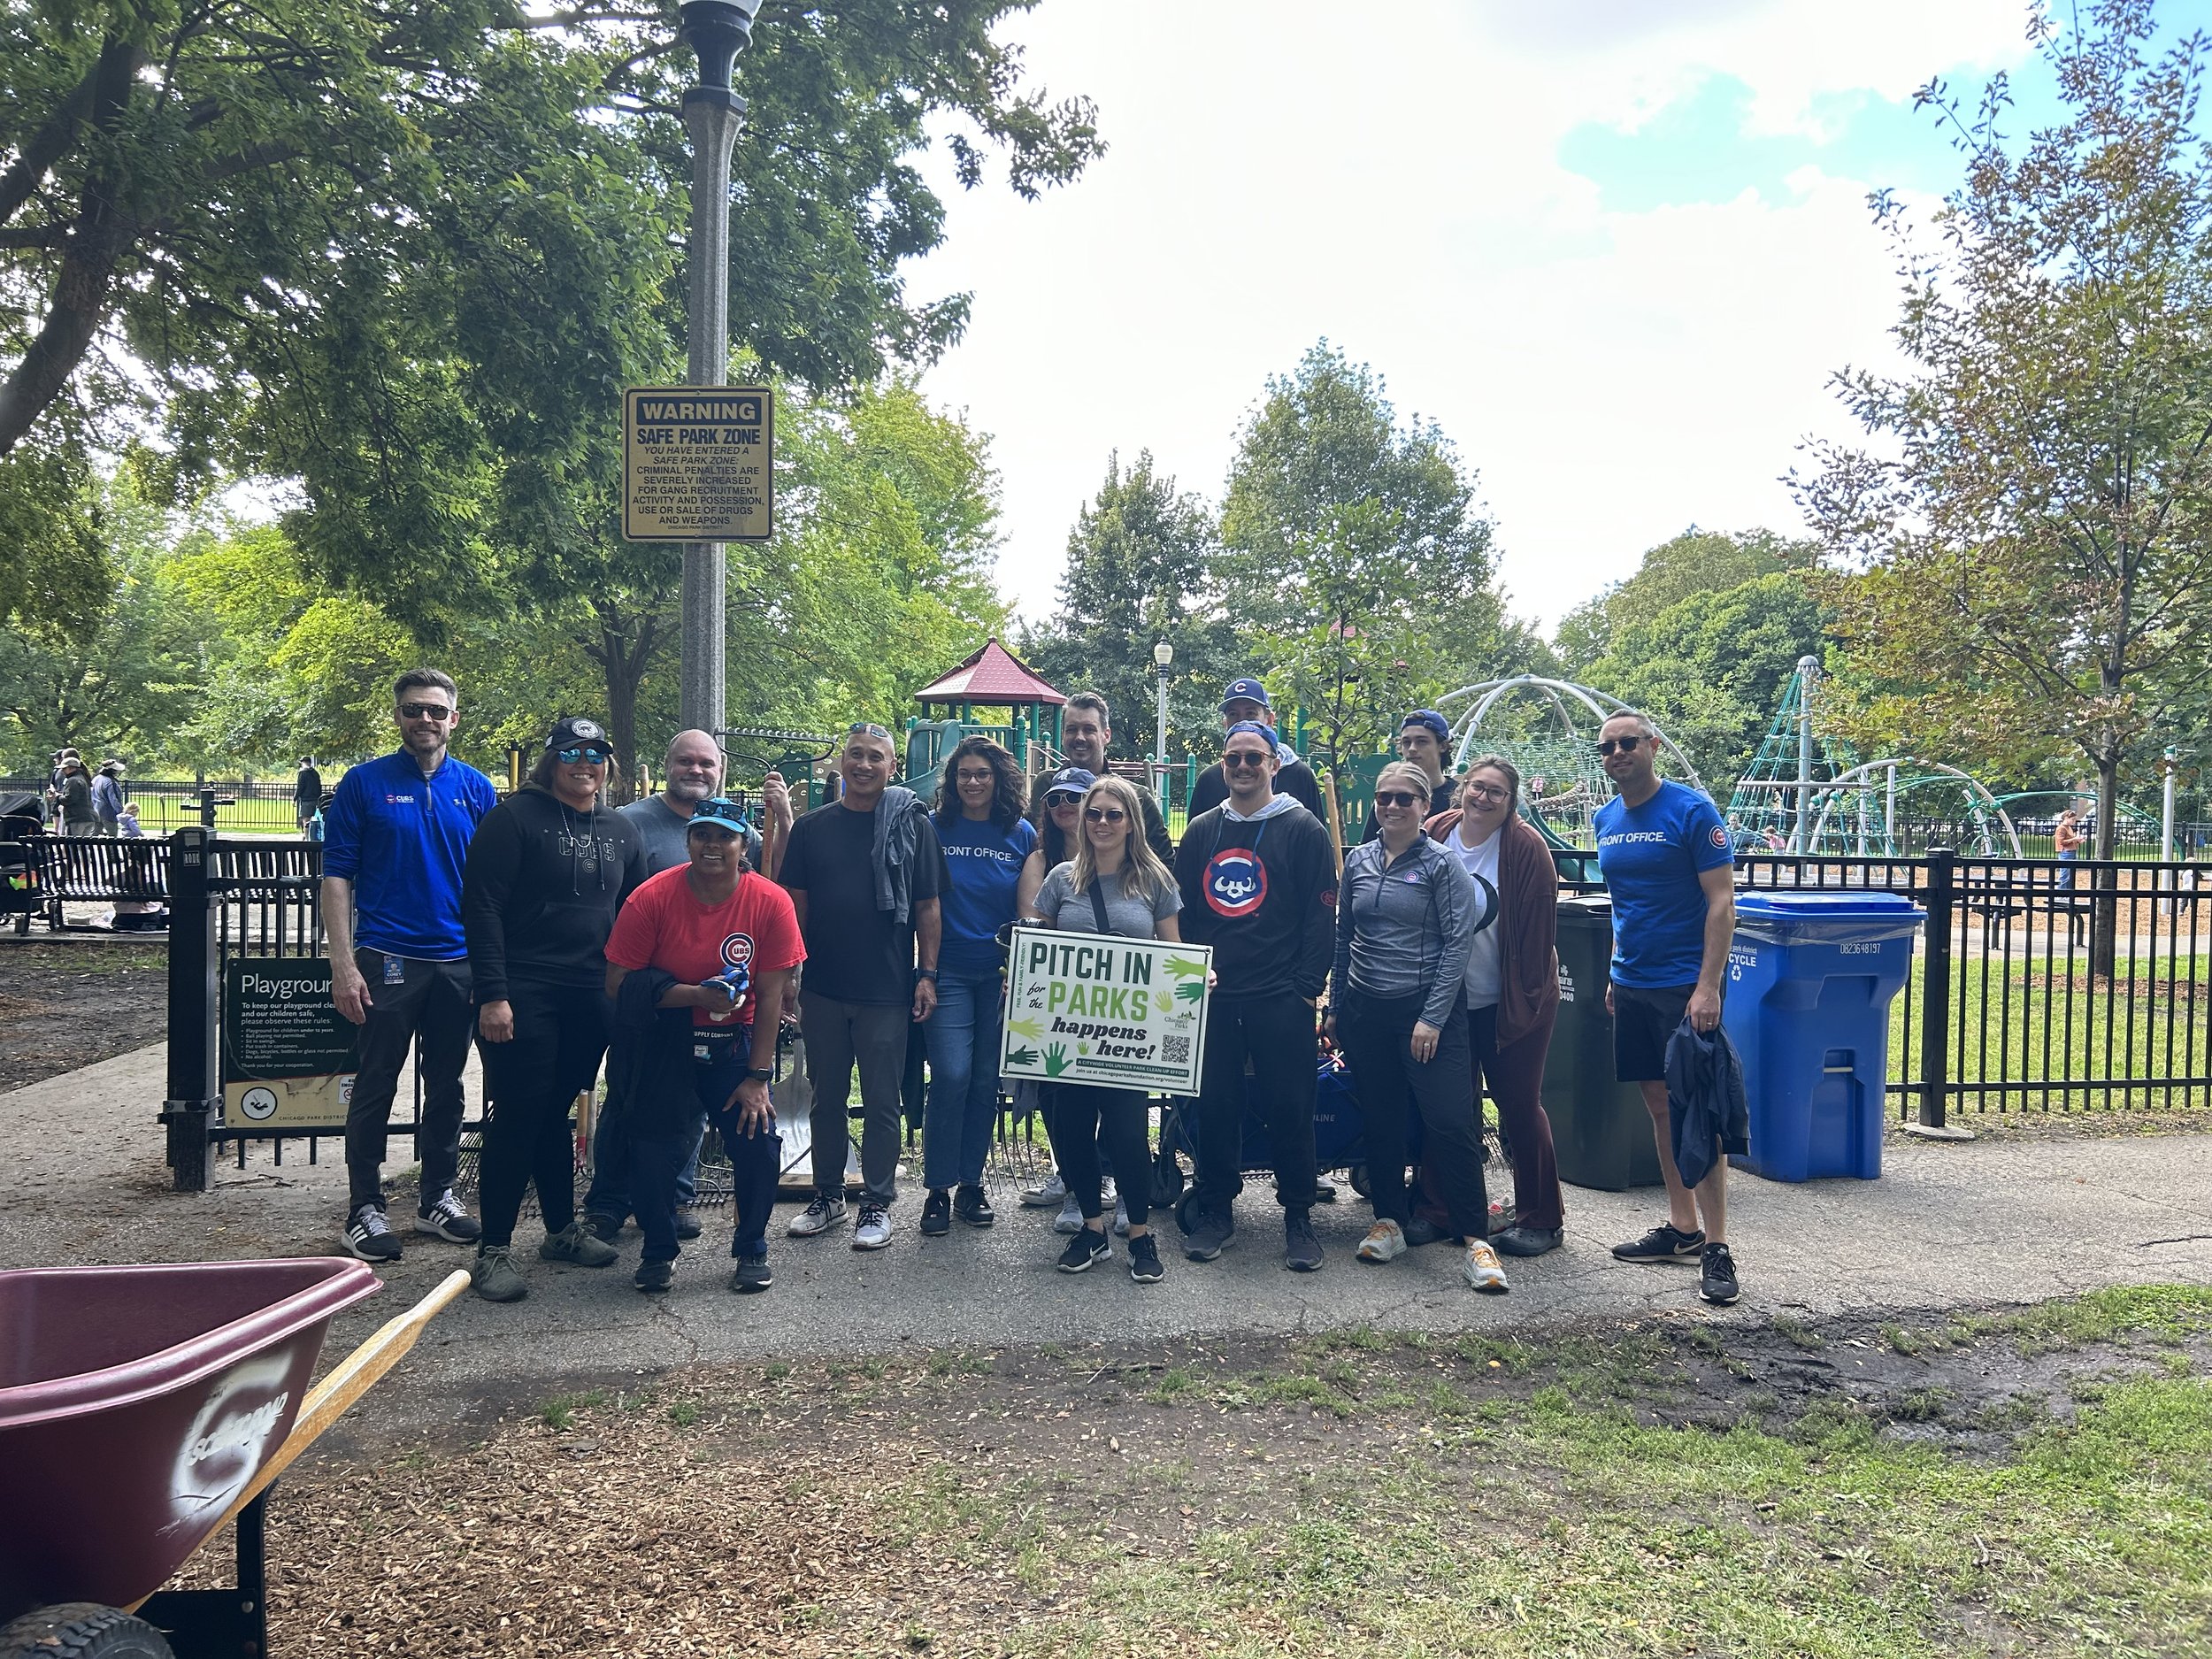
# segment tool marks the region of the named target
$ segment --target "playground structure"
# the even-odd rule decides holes
[[[1739,848],[1804,852],[1815,849],[1811,830],[1819,810],[1817,794],[1859,764],[1849,746],[1819,733],[1813,716],[1821,669],[1818,657],[1808,655],[1799,659],[1774,718],[1744,774],[1738,780],[1724,814]]]

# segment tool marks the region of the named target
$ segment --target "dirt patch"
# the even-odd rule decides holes
[[[165,944],[138,940],[9,941],[0,946],[0,1091],[12,1089],[165,1040],[167,1022]]]

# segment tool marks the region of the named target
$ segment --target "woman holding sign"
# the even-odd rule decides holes
[[[1096,778],[1081,799],[1081,833],[1072,859],[1052,869],[1035,897],[1034,912],[1047,926],[1066,931],[1180,942],[1176,915],[1182,905],[1177,881],[1144,840],[1142,806],[1133,786],[1116,777]],[[1147,1097],[1142,1090],[1060,1083],[1046,1086],[1052,1101],[1046,1115],[1056,1159],[1085,1220],[1057,1261],[1058,1271],[1076,1274],[1112,1257],[1102,1196],[1102,1148],[1122,1176],[1121,1194],[1129,1213],[1130,1277],[1141,1285],[1159,1282],[1164,1272],[1148,1222],[1149,1150]]]

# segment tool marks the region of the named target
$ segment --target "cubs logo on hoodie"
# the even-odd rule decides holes
[[[1209,907],[1223,918],[1236,919],[1252,916],[1265,901],[1268,884],[1266,868],[1251,848],[1230,848],[1217,851],[1206,865],[1203,890]]]

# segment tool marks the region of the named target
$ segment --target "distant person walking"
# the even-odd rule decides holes
[[[902,1079],[910,1025],[928,1019],[936,1007],[945,862],[930,814],[910,790],[890,784],[897,764],[895,739],[880,726],[861,722],[849,728],[839,763],[843,795],[796,820],[777,877],[791,895],[804,944],[806,964],[799,996],[800,1021],[814,1102],[810,1121],[816,1196],[787,1229],[793,1237],[815,1237],[844,1222],[849,1102],[856,1067],[864,1115],[861,1152],[863,1196],[852,1248],[874,1251],[890,1244],[901,1137]]]
[[[2075,809],[2069,807],[2059,814],[2054,829],[2055,851],[2062,867],[2058,877],[2057,887],[2060,891],[2070,891],[2074,887],[2077,872],[2075,867],[2080,857],[2080,852],[2085,838],[2080,826],[2080,816]]]
[[[302,756],[296,777],[294,797],[296,827],[304,834],[320,809],[324,790],[323,778],[311,756]]]
[[[464,1106],[461,1077],[475,1015],[462,911],[463,868],[476,826],[497,803],[489,779],[448,752],[461,716],[455,683],[444,672],[425,668],[403,673],[394,686],[394,718],[403,741],[395,753],[349,768],[341,780],[326,819],[320,904],[332,967],[334,1003],[343,1017],[361,1028],[357,1071],[344,1131],[349,1192],[344,1247],[357,1258],[376,1263],[399,1260],[402,1244],[387,1222],[381,1169],[387,1148],[387,1126],[401,1068],[419,1040],[417,1073],[423,1100],[416,1144],[422,1171],[415,1230],[456,1242],[475,1243],[481,1233],[452,1193]]]
[[[122,780],[123,764],[119,759],[110,758],[104,762],[90,783],[91,799],[98,835],[113,838],[119,835],[125,799]]]
[[[65,757],[61,763],[59,786],[60,814],[65,838],[93,838],[101,831],[94,798],[91,778],[80,757],[73,753]]]
[[[1225,731],[1240,723],[1258,723],[1273,735],[1275,715],[1263,684],[1256,678],[1235,679],[1225,689],[1220,710]],[[1288,744],[1274,737],[1279,764],[1273,781],[1273,792],[1292,796],[1325,824],[1318,782],[1313,772]],[[1228,795],[1227,780],[1218,762],[1201,774],[1193,787],[1188,813],[1192,818],[1219,804]]]
[[[512,1235],[526,1189],[534,1184],[546,1233],[539,1257],[595,1268],[613,1263],[618,1253],[576,1219],[570,1112],[574,1099],[595,1080],[610,1037],[605,944],[624,895],[647,875],[638,839],[627,821],[599,803],[614,766],[611,741],[597,721],[572,716],[555,724],[526,785],[485,816],[467,849],[462,908],[489,1111],[482,1161],[481,1231],[472,1277],[477,1294],[493,1302],[519,1300],[528,1287],[511,1263]]]
[[[998,1101],[1002,956],[998,933],[1016,918],[1021,872],[1039,838],[1023,815],[1028,790],[1021,765],[1005,748],[986,736],[963,738],[947,761],[936,812],[936,828],[947,864],[937,1006],[925,1028],[931,1073],[924,1130],[924,1179],[928,1191],[920,1224],[924,1235],[946,1234],[955,1217],[970,1227],[988,1227],[996,1220],[981,1182]]]
[[[1721,1023],[1723,980],[1734,921],[1732,840],[1713,802],[1695,789],[1657,775],[1655,730],[1642,714],[1625,710],[1611,715],[1601,727],[1598,752],[1617,793],[1594,817],[1600,868],[1612,902],[1615,943],[1605,1005],[1614,1020],[1616,1077],[1638,1084],[1650,1118],[1669,1203],[1668,1219],[1639,1239],[1613,1247],[1617,1258],[1643,1262],[1699,1260],[1703,1300],[1732,1303],[1740,1296],[1737,1271],[1726,1237],[1726,1156],[1717,1155],[1694,1192],[1684,1185],[1673,1148],[1666,1070],[1668,1043],[1686,1018],[1695,1031],[1710,1032]]]

